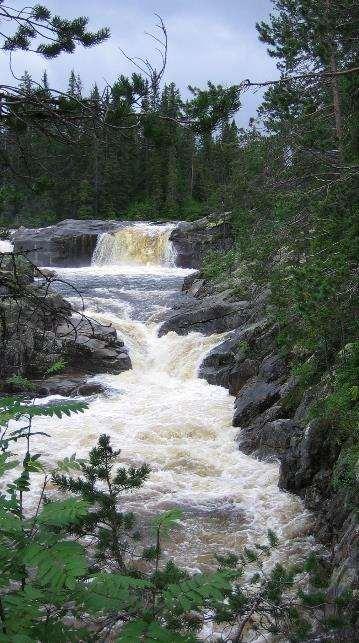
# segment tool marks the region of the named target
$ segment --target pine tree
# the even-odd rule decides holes
[[[355,39],[355,17],[359,18],[357,5],[350,0],[344,0],[338,4],[330,0],[301,0],[297,3],[290,0],[273,0],[275,11],[268,22],[260,22],[257,26],[261,41],[269,45],[268,54],[278,60],[278,67],[285,76],[293,76],[293,81],[277,85],[267,91],[263,111],[267,110],[269,117],[267,124],[274,130],[286,119],[296,118],[301,130],[301,135],[307,131],[304,143],[320,149],[323,145],[323,137],[342,153],[346,142],[348,125],[343,103],[352,77],[338,77],[336,72],[358,65],[358,54]]]
[[[145,465],[137,468],[133,467],[129,468],[119,467],[115,470],[121,450],[112,449],[108,435],[102,435],[98,441],[98,445],[90,451],[88,462],[81,464],[82,477],[75,478],[60,474],[54,474],[53,479],[57,486],[63,491],[78,495],[84,501],[92,506],[92,510],[76,523],[75,531],[80,535],[90,535],[96,538],[96,559],[102,563],[114,561],[118,571],[124,572],[131,553],[130,540],[138,537],[134,514],[120,511],[118,507],[120,495],[141,486],[149,474],[149,468]]]

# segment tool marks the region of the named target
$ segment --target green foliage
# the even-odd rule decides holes
[[[47,58],[54,58],[63,52],[72,53],[75,49],[76,45],[80,44],[86,48],[101,43],[109,37],[109,29],[101,29],[94,33],[87,31],[88,18],[81,17],[70,20],[61,18],[57,15],[52,15],[49,9],[42,5],[36,5],[25,13],[17,11],[9,7],[3,9],[0,2],[0,16],[14,25],[15,31],[4,38],[1,47],[4,51],[12,52],[16,50],[28,51],[34,47],[33,43],[39,36],[44,40],[35,46],[35,51]]]
[[[202,269],[203,276],[207,279],[218,279],[227,273],[230,273],[234,265],[236,257],[236,254],[234,250],[231,250],[225,253],[219,252],[213,252],[209,253],[205,259]]]
[[[6,380],[6,383],[11,385],[22,390],[27,390],[29,391],[34,390],[35,386],[31,381],[19,374],[17,374],[12,376]]]
[[[187,111],[193,123],[194,131],[199,134],[203,134],[208,132],[212,132],[220,120],[224,119],[226,120],[238,111],[241,103],[239,97],[240,92],[238,86],[233,86],[227,89],[220,85],[215,86],[213,83],[209,82],[206,90],[202,90],[196,87],[189,87],[194,97],[192,101],[188,102]]]
[[[71,457],[64,460],[52,474],[52,480],[63,493],[63,500],[49,500],[45,494],[49,477],[40,461],[40,454],[31,454],[32,420],[39,415],[48,418],[49,406],[32,414],[33,405],[7,399],[2,401],[4,427],[17,420],[28,423],[17,439],[26,438],[27,450],[22,466],[12,458],[9,448],[10,440],[2,439],[0,457],[0,476],[21,473],[7,483],[0,499],[0,585],[2,589],[0,616],[4,640],[54,640],[65,641],[102,640],[101,628],[105,626],[108,636],[119,622],[124,622],[117,633],[117,641],[199,641],[198,635],[211,613],[211,619],[229,631],[243,631],[250,614],[258,617],[253,621],[266,623],[265,630],[286,634],[290,632],[291,640],[304,640],[313,630],[302,612],[315,607],[320,617],[321,603],[328,601],[325,590],[299,591],[294,610],[294,589],[296,578],[304,573],[317,575],[317,567],[312,558],[305,568],[287,569],[277,564],[270,572],[264,570],[264,562],[278,545],[277,535],[269,531],[266,543],[247,548],[242,553],[218,556],[219,570],[206,574],[189,575],[169,561],[162,562],[162,541],[181,518],[181,512],[175,508],[153,518],[152,524],[155,534],[155,545],[143,548],[134,515],[120,511],[121,495],[141,486],[150,472],[145,465],[139,468],[118,466],[120,451],[112,449],[108,436],[102,435],[86,461]],[[24,510],[24,496],[31,492],[32,474],[44,475],[44,482],[33,513]],[[340,605],[345,610],[351,599],[349,595]],[[78,412],[79,408],[66,406],[66,413]],[[83,546],[89,538],[91,548]],[[333,618],[328,627],[334,628]]]
[[[359,379],[359,343],[356,341],[344,346],[340,353],[327,382],[328,392],[312,409],[311,413],[314,418],[320,418],[331,429],[332,439],[339,447],[339,456],[333,472],[333,484],[335,489],[344,489],[355,495],[359,487],[359,389],[358,385]]]
[[[9,164],[23,166],[23,172],[31,173],[31,180],[25,184],[5,167],[0,186],[4,195],[2,213],[4,224],[33,226],[48,225],[63,218],[76,216],[81,219],[96,218],[135,220],[192,220],[221,205],[238,143],[238,128],[231,118],[239,107],[239,89],[210,85],[204,90],[195,89],[191,100],[184,102],[174,84],[165,85],[161,90],[151,87],[144,77],[134,73],[130,78],[120,76],[110,91],[101,96],[96,85],[88,96],[84,96],[81,79],[72,70],[69,80],[68,95],[58,98],[61,117],[78,126],[74,144],[69,140],[58,140],[58,134],[50,122],[47,131],[39,130],[37,121],[33,123],[26,108],[10,117],[8,125],[17,131],[19,143],[7,144]],[[28,73],[22,82],[22,89],[28,97],[37,91],[45,92],[46,100],[53,97],[46,80],[42,89],[37,89]],[[88,127],[89,111],[93,117],[93,126]],[[31,160],[24,158],[24,149]],[[142,116],[137,115],[140,104]],[[182,123],[191,125],[183,129]]]
[[[335,489],[342,489],[357,492],[359,484],[359,445],[357,443],[351,447],[346,447],[342,449],[334,470],[333,477],[333,485]]]
[[[60,419],[64,415],[70,416],[73,413],[82,413],[87,407],[86,403],[74,401],[63,401],[47,405],[25,404],[19,399],[10,397],[0,399],[0,426],[4,425],[11,419],[18,420],[24,417],[29,418],[33,418],[38,416],[57,417]]]
[[[105,562],[109,557],[114,559],[118,568],[121,573],[125,568],[131,538],[134,542],[137,538],[137,530],[133,513],[125,513],[118,510],[118,504],[119,496],[124,492],[141,486],[149,474],[149,468],[145,465],[137,468],[131,467],[127,469],[120,466],[115,472],[114,468],[121,452],[112,449],[107,435],[101,435],[98,444],[90,453],[88,462],[79,461],[80,473],[84,476],[75,478],[65,475],[59,471],[53,473],[53,480],[62,491],[78,495],[86,507],[90,502],[91,512],[84,511],[82,517],[78,515],[74,531],[82,536],[91,535],[94,541],[95,555],[98,561]],[[104,484],[106,491],[102,490]]]
[[[45,525],[60,526],[70,524],[75,524],[86,516],[90,507],[90,503],[73,498],[69,498],[65,500],[46,503],[38,517],[38,522]]]
[[[60,358],[51,365],[47,371],[46,375],[49,376],[61,373],[65,369],[67,365],[66,361],[62,358]]]
[[[83,547],[79,543],[68,541],[61,541],[46,547],[41,543],[32,543],[26,547],[22,560],[25,565],[37,570],[36,581],[40,586],[47,587],[51,590],[55,591],[63,588],[72,589],[76,588],[76,580],[86,574],[87,566]]]
[[[311,408],[311,416],[326,432],[328,446],[337,454],[332,485],[352,501],[358,488],[358,376],[357,309],[358,209],[357,175],[358,143],[357,76],[336,78],[294,78],[304,67],[320,72],[357,64],[351,0],[339,3],[274,1],[275,12],[257,27],[262,41],[268,45],[286,79],[269,87],[259,112],[264,121],[243,132],[230,120],[240,104],[240,88],[209,85],[205,90],[192,89],[192,99],[184,104],[174,84],[154,89],[142,76],[122,77],[102,98],[96,86],[85,100],[81,80],[72,72],[69,85],[70,97],[58,101],[63,114],[77,118],[81,128],[75,144],[47,137],[34,126],[25,109],[16,120],[15,106],[0,135],[7,156],[0,187],[1,225],[38,224],[74,214],[74,208],[80,218],[99,216],[144,219],[196,218],[213,209],[232,209],[235,244],[231,251],[208,256],[202,272],[207,279],[225,279],[235,293],[271,286],[269,316],[279,329],[278,343],[293,362],[298,385],[286,408],[294,411],[304,391],[313,385],[322,399]],[[278,540],[271,531],[266,543],[254,543],[242,551],[217,556],[218,569],[209,574],[191,575],[162,558],[162,543],[182,515],[175,509],[153,519],[154,542],[141,543],[142,525],[133,514],[121,510],[121,495],[141,486],[149,474],[148,467],[119,466],[120,451],[113,449],[107,436],[102,435],[86,461],[68,456],[50,473],[63,499],[48,499],[48,475],[39,453],[31,453],[31,436],[40,433],[32,428],[37,419],[81,412],[87,407],[75,402],[43,406],[27,400],[7,397],[0,401],[0,473],[6,481],[0,499],[0,568],[2,641],[103,640],[103,632],[122,641],[196,641],[209,618],[226,632],[220,640],[267,636],[293,641],[325,637],[349,620],[354,598],[350,593],[335,600],[327,590],[327,578],[313,557],[294,569],[287,565],[267,566]],[[30,18],[55,31],[55,42],[39,43],[38,52],[48,57],[101,41],[108,33],[88,34],[87,19],[63,20],[39,5],[31,10]],[[37,34],[20,20],[14,34],[5,40],[6,50],[29,49]],[[45,480],[34,511],[26,512],[24,498],[31,493],[33,475]],[[78,99],[89,101],[98,114],[89,128],[78,110]],[[17,91],[28,100],[34,92],[31,76],[25,74]],[[9,449],[24,439],[27,451],[21,464]],[[31,393],[31,383],[15,374],[10,383]],[[51,96],[47,81],[37,97]],[[48,373],[61,372],[63,363],[52,365]],[[12,260],[10,273],[20,266]],[[33,181],[21,180],[31,172]]]

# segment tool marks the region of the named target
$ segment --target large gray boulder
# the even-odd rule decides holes
[[[118,374],[124,371],[131,369],[131,361],[123,341],[118,338],[116,331],[112,326],[104,326],[93,321],[75,317],[57,328],[56,337],[61,341],[62,347],[62,354],[69,366],[79,372],[96,373],[106,372],[107,373]]]
[[[278,385],[254,379],[245,385],[241,390],[235,402],[235,409],[233,421],[233,425],[239,427],[247,424],[262,412],[274,404],[279,398],[280,389]]]
[[[284,418],[280,418],[283,412],[280,405],[274,405],[265,413],[257,418],[253,425],[243,428],[240,432],[238,438],[238,444],[241,451],[260,459],[279,459],[285,455],[287,451],[297,440],[301,433],[301,429],[292,419]],[[266,422],[265,416],[269,417]]]
[[[216,384],[229,388],[230,394],[236,396],[244,384],[257,373],[258,368],[257,361],[251,358],[251,346],[260,333],[265,331],[268,323],[266,319],[261,319],[255,322],[246,323],[252,311],[246,306],[242,306],[245,302],[239,302],[243,311],[240,327],[233,331],[227,339],[210,351],[201,364],[199,371],[199,376],[212,384]],[[209,301],[207,297],[205,301]]]
[[[181,335],[185,335],[191,332],[199,332],[207,335],[215,333],[222,333],[238,327],[245,321],[248,302],[242,301],[233,302],[225,301],[222,297],[215,296],[201,300],[194,300],[186,303],[166,314],[164,323],[160,326],[159,336],[164,335],[172,330]]]
[[[66,397],[74,397],[79,395],[84,396],[88,396],[96,394],[103,393],[105,389],[101,383],[97,382],[87,381],[86,376],[76,375],[72,375],[61,376],[57,375],[33,383],[36,387],[36,395],[40,397],[44,397],[52,395],[60,395]]]
[[[62,298],[61,295],[36,284],[30,284],[21,287],[21,297],[15,297],[14,293],[6,294],[0,298],[1,328],[0,347],[0,378],[5,380],[13,375],[20,374],[32,379],[43,377],[51,366],[60,359],[64,359],[68,368],[72,374],[97,373],[120,373],[131,368],[131,361],[123,342],[117,335],[116,330],[111,326],[105,326],[77,314],[73,316],[71,304]]]
[[[173,244],[177,254],[176,262],[178,266],[188,268],[201,268],[204,258],[211,252],[225,252],[232,248],[234,241],[234,232],[232,226],[232,214],[228,212],[226,213],[216,213],[209,216],[193,222],[183,222],[178,224],[171,234],[170,239]]]
[[[93,252],[98,238],[102,233],[114,231],[126,225],[126,222],[91,220],[78,220],[70,219],[59,222],[55,225],[44,228],[35,229],[19,228],[14,234],[13,239],[15,252],[26,252],[32,262],[40,266],[83,266],[90,265]]]

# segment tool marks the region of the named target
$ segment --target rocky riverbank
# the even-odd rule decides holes
[[[246,287],[248,296],[245,300],[236,294],[244,289],[233,287],[233,280],[207,281],[199,273],[186,279],[183,289],[187,298],[165,315],[159,332],[160,336],[172,330],[183,335],[195,330],[205,334],[226,332],[224,340],[208,354],[200,367],[200,376],[210,383],[226,387],[235,398],[233,423],[238,429],[238,449],[259,459],[278,460],[280,465],[279,487],[300,496],[308,509],[313,512],[313,534],[327,546],[333,569],[333,592],[339,593],[348,588],[357,589],[359,577],[359,552],[357,507],[346,489],[334,489],[331,480],[339,455],[339,447],[331,438],[324,422],[310,417],[313,405],[325,395],[327,384],[326,375],[314,386],[304,388],[293,374],[292,356],[279,351],[277,341],[278,327],[271,319],[269,312],[270,292],[269,287]],[[198,222],[192,233],[198,234]],[[238,282],[243,277],[238,269]],[[353,632],[345,640],[352,640]]]
[[[70,220],[62,221],[46,228],[38,228],[30,229],[22,227],[15,231],[13,238],[15,252],[25,253],[38,266],[90,266],[95,247],[100,235],[105,233],[114,234],[122,229],[133,225],[133,222],[123,221],[81,220]],[[227,250],[233,245],[233,237],[230,224],[230,213],[216,214],[192,223],[173,223],[174,228],[170,236],[176,255],[176,266],[186,268],[199,268],[204,256],[210,251]]]
[[[355,501],[345,487],[334,488],[332,481],[340,450],[324,422],[311,414],[314,405],[327,394],[327,372],[313,385],[305,387],[293,373],[293,354],[278,350],[278,328],[270,313],[271,292],[268,283],[259,286],[249,282],[245,264],[236,266],[235,277],[207,280],[200,272],[187,278],[183,286],[184,298],[163,315],[159,335],[174,331],[182,335],[195,331],[205,334],[224,333],[223,341],[207,355],[200,367],[200,376],[211,383],[226,387],[235,398],[233,423],[238,429],[238,448],[253,458],[275,460],[280,464],[279,486],[285,491],[299,495],[313,514],[313,534],[326,545],[333,571],[332,582],[333,593],[341,593],[347,588],[357,589],[359,563],[357,509]],[[86,374],[100,372],[118,373],[131,367],[130,360],[122,341],[113,329],[94,324],[73,312],[70,305],[58,295],[50,292],[49,306],[40,314],[30,302],[39,297],[48,283],[34,283],[26,274],[21,285],[26,298],[12,297],[12,309],[7,310],[8,343],[3,349],[7,373],[19,372],[40,379],[46,365],[59,358],[66,359],[68,370],[60,380],[55,376],[39,384],[39,393],[86,394],[94,384],[86,382]],[[15,249],[33,252],[42,263],[71,262],[76,251],[75,265],[88,265],[99,234],[118,231],[126,222],[77,222],[67,221],[42,231],[20,230],[15,236]],[[177,253],[177,264],[182,267],[201,267],[209,252],[223,253],[232,247],[234,239],[230,214],[220,214],[192,223],[184,223],[174,227],[170,237]],[[26,313],[22,341],[12,340],[15,321],[19,319],[19,305]],[[5,287],[2,305],[8,306]],[[354,640],[352,631],[345,640]],[[274,266],[268,265],[268,278]]]
[[[13,376],[20,376],[33,380],[35,391],[40,395],[60,394],[65,395],[88,394],[100,391],[99,385],[87,382],[88,376],[98,373],[120,373],[131,368],[131,361],[123,341],[118,337],[115,329],[111,326],[105,326],[73,310],[71,304],[55,292],[56,275],[46,272],[34,271],[32,264],[24,257],[13,257],[2,255],[0,263],[0,279],[1,287],[0,296],[1,328],[0,351],[1,355],[0,376],[2,390],[11,392],[21,388],[21,382],[9,384],[7,380]],[[63,363],[61,375],[47,377],[55,363]]]

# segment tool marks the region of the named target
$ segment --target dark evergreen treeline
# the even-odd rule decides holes
[[[193,117],[194,101],[183,102],[179,91],[172,82],[160,90],[152,88],[150,83],[135,75],[130,79],[121,76],[112,88],[101,93],[95,84],[89,96],[84,95],[81,78],[71,71],[65,101],[74,119],[79,114],[76,130],[65,135],[62,127],[60,136],[50,137],[36,125],[17,119],[13,127],[1,129],[3,170],[1,184],[1,201],[3,222],[9,224],[42,225],[66,218],[196,218],[212,202],[220,202],[230,178],[231,166],[235,159],[239,144],[239,131],[234,121],[227,114],[216,128],[206,124],[201,132],[187,126],[186,120]],[[137,109],[127,102],[124,114],[124,105],[134,86],[140,95],[140,120],[136,115]],[[21,81],[20,88],[21,94],[31,96],[35,86],[27,71]],[[50,98],[51,93],[46,72],[37,92]],[[91,118],[87,119],[83,112],[83,104],[91,105]],[[198,96],[199,90],[193,89],[193,94]]]
[[[329,0],[273,0],[274,13],[268,21],[257,25],[260,39],[268,46],[269,55],[277,59],[282,81],[268,85],[258,116],[246,130],[239,130],[232,118],[240,106],[240,93],[251,89],[247,82],[226,89],[209,84],[207,90],[191,89],[192,98],[185,101],[173,83],[160,87],[161,77],[133,74],[130,79],[120,75],[115,85],[100,92],[96,83],[87,97],[80,79],[72,71],[66,94],[56,93],[56,109],[52,104],[54,96],[45,73],[41,83],[34,83],[26,72],[16,92],[22,100],[10,102],[0,130],[0,206],[3,223],[40,225],[67,218],[195,218],[215,208],[251,207],[273,209],[271,195],[287,194],[310,185],[318,193],[333,185],[342,185],[356,177],[358,153],[358,73],[357,2],[343,0],[339,5]]]

